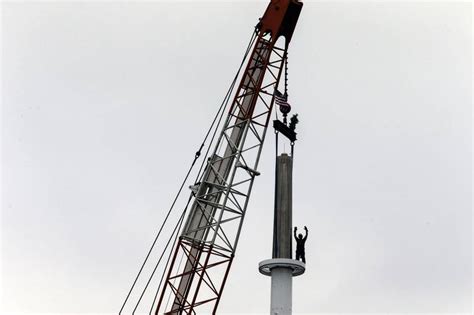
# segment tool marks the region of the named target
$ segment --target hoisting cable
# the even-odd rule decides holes
[[[257,32],[255,30],[252,35],[243,58],[236,74],[220,106],[218,113],[218,115],[220,111],[220,116],[217,124],[212,136],[208,147],[206,151],[205,157],[207,157],[212,144],[214,140],[218,130],[218,126],[219,126],[223,117],[224,112],[223,110],[227,105],[241,70],[257,36]],[[203,168],[206,162],[206,159],[203,159],[198,173],[195,181],[196,183],[199,178]],[[211,129],[217,118],[217,115],[216,115],[211,125]],[[205,136],[206,140],[210,132],[210,128]]]
[[[176,195],[168,212],[160,228],[158,233],[155,238],[148,252],[132,285],[122,306],[119,312],[119,315],[120,315],[130,296],[131,292],[132,292],[145,265],[162,231],[164,226],[167,221],[172,210],[190,174],[194,166],[197,159],[198,159],[199,155],[198,156],[197,152],[192,163],[183,181],[182,182],[177,194]]]
[[[180,258],[180,260],[178,264],[178,268],[176,269],[180,270],[181,266],[182,263],[185,256],[185,254],[183,253]],[[167,300],[165,307],[165,309],[168,309],[168,307],[172,294],[172,292],[169,292]],[[174,288],[177,278],[174,278],[172,284],[171,284]],[[197,313],[194,311],[191,313],[194,315]],[[180,315],[182,314],[181,312]]]
[[[288,96],[288,52],[286,49],[285,54],[285,92]]]
[[[164,277],[169,265],[172,256],[171,253],[168,257],[167,261],[162,273],[153,301],[150,310],[149,315],[153,315],[152,314],[157,297],[163,281]],[[191,199],[191,197],[190,197],[186,206],[184,209],[181,219],[181,221],[179,224],[176,235],[175,235],[172,247],[170,248],[174,248],[177,242],[177,240],[182,224],[184,221],[182,218],[184,218],[186,211]]]
[[[162,231],[164,226],[166,223],[189,176],[197,160],[201,156],[201,151],[204,147],[206,141],[217,119],[220,114],[219,122],[214,131],[211,142],[206,152],[206,157],[210,149],[211,144],[216,134],[217,128],[223,116],[224,110],[223,112],[224,105],[226,105],[234,87],[241,69],[255,40],[257,32],[255,30],[252,35],[247,48],[243,59],[240,65],[237,73],[234,78],[232,83],[218,111],[215,116],[213,121],[199,149],[195,154],[194,159],[184,179],[181,184],[179,189],[156,236],[140,268],[128,293],[123,303],[119,312],[119,315],[121,314],[139,278]],[[201,173],[205,160],[203,160],[198,174]]]
[[[288,99],[288,53],[286,49],[283,57],[284,65],[284,94],[283,94],[286,98],[287,101]],[[275,141],[276,145],[275,148],[276,152],[276,156],[278,156],[278,134],[279,132],[275,129],[274,131],[276,136]],[[278,110],[275,109],[275,116],[278,121],[279,119],[278,114]],[[284,121],[286,124],[286,115],[288,114],[283,114],[284,116]]]
[[[284,62],[285,60],[285,94],[288,100],[288,53],[289,52],[285,51]],[[295,145],[294,141],[291,141],[290,146],[291,144],[291,156],[293,160],[294,158],[294,145]],[[291,127],[291,123],[290,121],[290,125]]]
[[[166,252],[167,249],[170,243],[173,238],[174,234],[178,235],[179,233],[179,226],[180,228],[182,222],[188,206],[190,202],[192,196],[191,194],[186,205],[177,223],[174,228],[172,233],[166,244],[164,249],[155,266],[143,290],[137,302],[133,311],[132,310],[132,315],[134,314],[137,309],[142,298],[156,271],[161,260]]]

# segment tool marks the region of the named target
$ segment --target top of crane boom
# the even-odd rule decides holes
[[[257,28],[264,33],[270,32],[273,40],[277,39],[280,36],[285,36],[287,45],[289,43],[293,34],[295,26],[302,8],[303,4],[302,2],[295,0],[272,0],[260,21],[257,25]]]

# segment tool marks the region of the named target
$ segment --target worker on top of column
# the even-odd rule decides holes
[[[304,239],[303,236],[301,233],[297,235],[296,230],[297,232],[297,227],[294,227],[294,237],[297,243],[296,252],[296,260],[300,260],[300,257],[303,263],[306,263],[305,256],[305,247],[304,249],[305,244],[308,234],[308,230],[306,226],[304,226],[305,234]]]

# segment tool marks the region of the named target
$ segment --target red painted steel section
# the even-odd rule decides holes
[[[174,264],[175,264],[176,258],[179,251],[179,249],[181,246],[181,240],[180,238],[176,247],[175,253],[173,254],[173,258],[169,268],[166,282],[167,280],[170,279]],[[163,288],[160,297],[157,308],[156,307],[155,315],[156,315],[160,314],[158,313],[161,306],[162,301],[166,291],[166,287],[167,287],[166,283],[165,281],[165,284],[163,286]]]
[[[201,275],[200,275],[196,290],[192,301],[191,304],[190,312],[194,312],[193,311],[196,301],[199,291],[201,285],[203,280],[204,275],[208,266],[208,263],[211,255],[212,249],[212,245],[209,249],[208,253],[203,266],[202,267]]]
[[[222,295],[223,290],[227,280],[230,269],[231,266],[234,258],[234,256],[232,255],[229,261],[224,278],[222,282],[221,287],[219,291],[215,305],[213,310],[213,314],[216,314],[218,305],[220,301],[220,299]]]

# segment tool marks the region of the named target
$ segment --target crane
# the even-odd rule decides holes
[[[286,67],[287,51],[302,8],[303,3],[297,0],[271,0],[255,28],[249,47],[247,62],[212,151],[208,156],[203,172],[191,188],[190,202],[191,206],[183,226],[169,258],[163,284],[159,292],[157,303],[152,306],[153,314],[175,314],[216,313],[235,254],[255,178],[259,175],[258,166],[275,99],[275,95]],[[166,303],[166,296],[170,299],[171,303]]]

